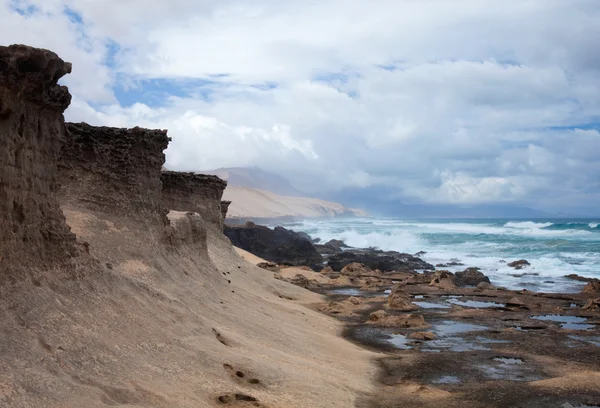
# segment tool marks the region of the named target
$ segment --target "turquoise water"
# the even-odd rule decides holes
[[[289,228],[307,233],[324,241],[331,239],[342,239],[349,245],[356,247],[376,247],[381,249],[412,253],[423,251],[428,252],[421,257],[434,265],[452,260],[463,262],[465,266],[443,268],[453,271],[461,270],[468,266],[479,266],[490,278],[494,284],[516,289],[524,288],[535,291],[578,291],[582,284],[561,277],[573,273],[588,277],[600,277],[600,219],[546,219],[524,220],[496,219],[452,219],[418,220],[357,218],[348,219],[309,220],[287,224]],[[531,262],[532,266],[518,271],[507,266],[503,261],[509,262],[523,258]],[[524,276],[510,276],[523,273],[528,274]]]

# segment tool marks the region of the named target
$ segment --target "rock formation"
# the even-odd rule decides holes
[[[490,283],[490,279],[481,272],[480,272],[478,268],[468,268],[461,272],[456,272],[454,275],[454,283],[458,286],[476,286],[480,283],[484,282],[486,283]]]
[[[187,172],[163,171],[161,175],[163,200],[166,207],[171,210],[196,212],[201,215],[207,225],[221,229],[223,224],[222,211],[223,211],[221,199],[227,183],[216,176],[199,174]]]
[[[415,304],[412,303],[411,298],[403,289],[404,289],[403,285],[398,284],[393,287],[389,296],[388,297],[388,307],[392,309],[403,311],[411,311],[419,309]]]
[[[595,295],[600,295],[600,279],[591,279],[585,286],[582,291],[582,293],[586,294]]]
[[[363,264],[354,262],[347,265],[341,269],[340,274],[346,276],[355,277],[359,277],[365,275],[369,275],[374,272],[367,266]]]
[[[298,266],[306,265],[318,267],[322,261],[322,257],[310,242],[299,236],[294,232],[281,227],[277,227],[272,229],[249,222],[242,226],[225,226],[224,231],[225,235],[231,240],[232,244],[264,259],[281,264],[293,265]]]
[[[421,269],[426,270],[434,270],[434,266],[412,255],[391,251],[386,252],[378,250],[369,249],[365,250],[357,250],[340,252],[329,257],[327,265],[338,271],[348,264],[355,262],[364,264],[373,270],[378,269],[385,273],[393,271],[413,271]]]
[[[65,135],[63,112],[70,105],[71,97],[66,87],[58,85],[57,81],[66,74],[71,72],[71,64],[64,61],[52,52],[21,45],[14,45],[7,47],[0,46],[0,230],[0,286],[7,281],[15,281],[23,278],[23,271],[38,268],[64,267],[75,252],[75,238],[67,226],[56,196],[57,188],[57,161]]]
[[[166,130],[150,130],[137,127],[132,129],[90,126],[84,123],[67,123],[68,135],[59,161],[60,189],[61,202],[70,205],[139,220],[144,219],[162,226],[167,225],[166,211],[161,196],[160,172],[165,159],[164,152],[170,140]]]
[[[224,200],[222,201],[221,202],[221,217],[223,221],[224,222],[227,216],[227,214],[230,204],[231,206],[232,201],[228,201]]]
[[[525,267],[530,266],[530,264],[527,260],[523,259],[515,261],[514,261],[507,264],[509,267],[512,267],[517,270],[523,269]]]

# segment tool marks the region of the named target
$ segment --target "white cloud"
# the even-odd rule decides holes
[[[469,1],[421,0],[342,1],[258,0],[254,1],[134,0],[125,2],[113,0],[20,0],[21,5],[36,4],[41,11],[24,17],[9,7],[15,1],[0,0],[0,34],[5,40],[50,48],[74,63],[74,73],[65,80],[75,97],[66,117],[96,124],[168,128],[173,141],[166,154],[171,168],[193,170],[213,167],[256,165],[286,176],[302,188],[317,191],[382,184],[394,188],[400,198],[453,203],[514,202],[554,209],[599,204],[600,187],[594,175],[600,171],[600,138],[595,130],[571,130],[572,126],[600,122],[600,52],[596,51],[600,33],[600,5],[594,0]],[[172,93],[158,104],[143,99],[145,79],[188,81],[175,91],[171,83],[160,88]],[[139,103],[120,107],[113,91],[127,83],[141,85]],[[80,14],[84,23],[73,22],[64,14],[65,6]],[[106,66],[113,42],[118,45],[112,69]],[[211,80],[210,84],[192,81]]]

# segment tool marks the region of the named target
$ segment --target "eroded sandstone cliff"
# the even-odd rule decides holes
[[[223,209],[221,199],[227,183],[216,176],[199,174],[187,172],[163,171],[161,175],[163,200],[166,207],[171,210],[182,211],[187,211],[199,213],[207,225],[216,227],[221,229],[223,224]]]
[[[63,61],[55,53],[22,45],[14,45],[7,47],[0,46],[0,257],[0,285],[6,281],[20,280],[25,269],[31,274],[32,268],[51,268],[57,266],[64,266],[75,252],[75,237],[67,227],[56,196],[57,184],[56,179],[58,158],[65,133],[63,113],[70,103],[71,97],[66,87],[58,85],[57,81],[66,74],[71,72],[71,64]]]
[[[67,123],[68,132],[59,162],[59,171],[61,186],[60,193],[62,202],[96,211],[108,212],[130,218],[156,221],[161,225],[167,225],[166,212],[161,197],[161,185],[159,176],[165,160],[164,152],[170,140],[166,130],[152,130],[136,127],[131,129],[91,126],[85,123]]]

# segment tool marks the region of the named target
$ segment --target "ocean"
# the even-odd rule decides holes
[[[355,247],[371,247],[414,254],[420,251],[427,252],[421,258],[434,265],[451,261],[460,262],[465,265],[442,268],[455,272],[470,267],[479,267],[491,280],[493,284],[511,289],[524,289],[543,292],[578,292],[584,284],[563,277],[568,274],[600,278],[600,219],[546,219],[524,220],[496,219],[440,219],[414,220],[378,218],[307,220],[283,225],[296,231],[302,231],[325,242],[331,239],[341,239],[348,245]],[[531,263],[530,267],[518,270],[508,267],[506,263],[524,258]]]

